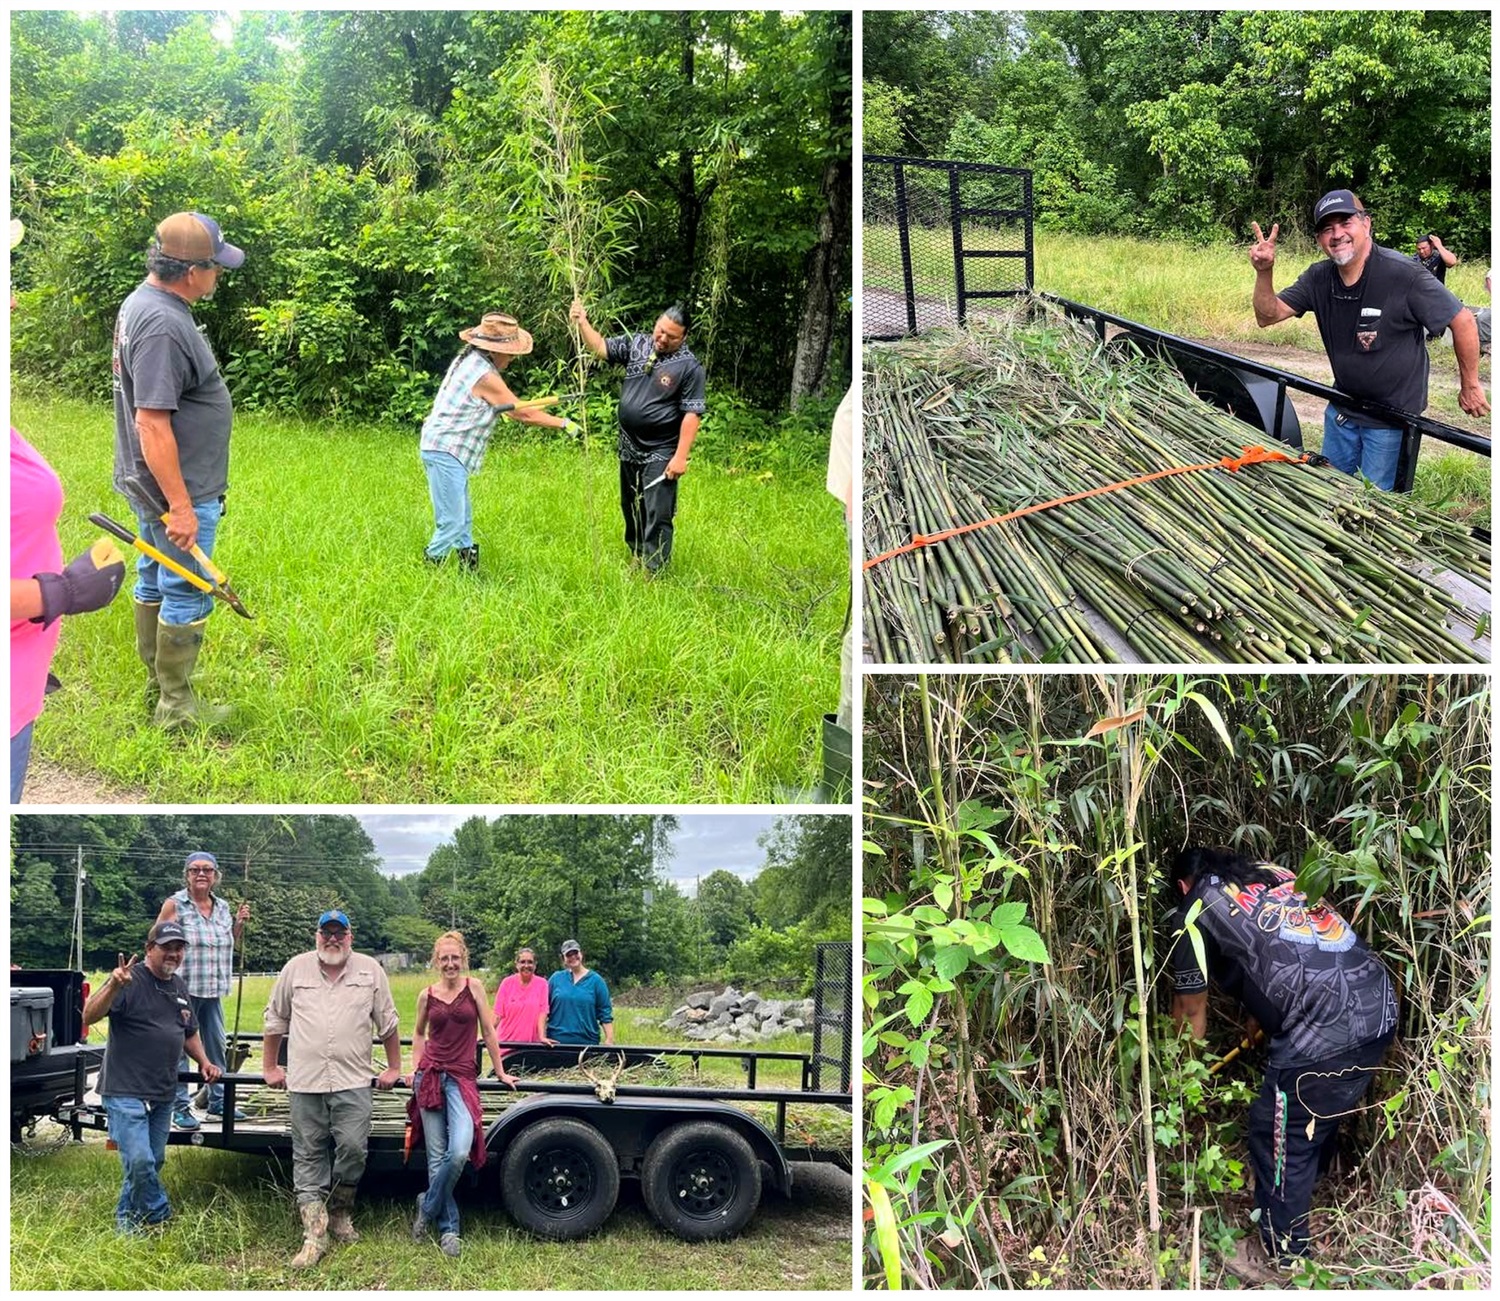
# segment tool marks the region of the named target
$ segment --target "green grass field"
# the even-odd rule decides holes
[[[274,1159],[185,1147],[170,1148],[164,1175],[176,1218],[159,1236],[126,1240],[113,1232],[113,1206],[119,1190],[119,1162],[96,1135],[79,1145],[63,1144],[61,1130],[45,1122],[29,1145],[11,1153],[11,1285],[17,1289],[107,1290],[170,1287],[174,1289],[551,1290],[625,1291],[652,1290],[840,1289],[848,1287],[851,1270],[851,1182],[832,1167],[797,1164],[790,1198],[768,1191],[746,1232],[729,1243],[685,1244],[654,1226],[632,1181],[623,1182],[618,1209],[598,1236],[564,1245],[539,1242],[516,1227],[498,1203],[498,1162],[487,1163],[476,1187],[459,1187],[464,1252],[458,1262],[442,1257],[431,1243],[414,1245],[409,1232],[414,1197],[424,1188],[425,1169],[418,1160],[414,1174],[365,1183],[355,1217],[362,1242],[336,1250],[309,1275],[294,1274],[286,1265],[301,1240],[292,1209],[289,1169]],[[684,1043],[658,1027],[667,1011],[618,1007],[615,1020],[620,1043],[654,1045]],[[391,981],[405,1038],[412,1030],[417,994],[434,976],[426,971],[395,974]],[[246,977],[240,1019],[241,1029],[259,1034],[271,977]],[[744,1077],[737,1061],[704,1062],[698,1081],[743,1088]],[[848,1114],[829,1107],[806,1107],[811,1123],[844,1129],[843,1146],[853,1145]],[[764,1063],[758,1081],[765,1087],[789,1086],[800,1078],[796,1063]],[[810,1052],[810,1035],[786,1035],[761,1046],[768,1050]],[[233,1029],[234,994],[225,1000],[226,1019]],[[244,1069],[258,1071],[258,1051]],[[498,977],[486,976],[486,988],[493,992]]]
[[[1254,281],[1245,246],[1201,246],[1179,241],[1083,236],[1041,229],[1034,231],[1035,287],[1185,337],[1279,343],[1322,353],[1313,317],[1295,319],[1263,331],[1256,325],[1250,299]],[[950,301],[954,294],[952,234],[946,226],[939,229],[912,228],[910,238],[916,294]],[[899,248],[894,227],[864,227],[863,284],[900,291],[902,283]],[[1483,263],[1462,262],[1448,273],[1447,286],[1464,302],[1476,307],[1486,303]],[[1304,268],[1322,256],[1315,247],[1280,242],[1276,285],[1288,286]],[[1020,248],[1017,233],[965,229],[966,248]],[[999,287],[1002,278],[1024,284],[1024,262],[993,262],[983,281],[972,281],[970,288]]]
[[[656,581],[629,567],[620,531],[616,465],[606,438],[591,452],[520,438],[494,445],[473,490],[482,566],[478,576],[422,564],[432,516],[414,438],[372,429],[322,428],[287,419],[248,417],[235,421],[229,504],[215,555],[257,620],[247,623],[223,608],[213,614],[196,681],[207,699],[234,705],[237,717],[225,734],[165,735],[148,725],[127,592],[106,612],[67,621],[54,668],[66,686],[50,698],[36,730],[36,752],[68,768],[141,788],[156,802],[769,802],[814,785],[820,715],[837,703],[838,646],[848,587],[840,513],[817,475],[789,478],[695,465],[682,490],[673,565]],[[57,469],[68,495],[61,528],[67,556],[98,536],[88,513],[129,514],[110,486],[112,419],[105,407],[17,397],[11,418]]]

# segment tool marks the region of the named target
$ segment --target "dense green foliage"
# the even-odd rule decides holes
[[[850,937],[848,874],[851,829],[845,817],[795,814],[779,820],[760,842],[767,858],[760,874],[748,883],[721,869],[704,876],[693,899],[667,877],[672,815],[553,814],[467,819],[413,881],[422,917],[442,926],[458,922],[477,961],[508,969],[515,950],[524,943],[551,957],[564,938],[577,938],[587,957],[615,985],[710,974],[725,967],[744,977],[800,979],[809,974],[814,941]],[[760,902],[774,891],[779,908]],[[767,932],[785,943],[767,943]]]
[[[254,909],[244,958],[250,971],[271,971],[309,946],[318,914],[334,906],[349,912],[361,951],[406,951],[425,959],[436,936],[452,927],[463,931],[475,964],[509,971],[515,948],[527,944],[552,961],[563,938],[573,937],[612,984],[713,975],[726,963],[748,978],[804,980],[810,973],[814,941],[850,938],[850,822],[839,815],[789,815],[761,836],[765,866],[748,884],[722,870],[702,878],[706,894],[694,901],[668,878],[676,819],[670,815],[558,814],[468,818],[415,877],[384,877],[374,845],[355,817],[343,815],[100,815],[18,815],[12,821],[11,960],[32,967],[70,966],[79,849],[83,868],[84,965],[92,970],[112,967],[118,952],[138,952],[164,898],[181,887],[185,854],[206,849],[218,858],[223,877],[217,892],[234,902],[249,898]],[[739,902],[728,914],[719,904],[728,895]],[[775,904],[755,904],[774,893]]]
[[[591,318],[605,330],[647,328],[664,305],[681,298],[697,315],[691,340],[709,367],[712,421],[721,395],[776,411],[787,408],[800,319],[812,296],[838,304],[838,321],[817,395],[836,402],[848,380],[848,246],[838,251],[833,279],[812,271],[830,198],[823,190],[828,160],[849,157],[848,14],[432,11],[243,13],[227,18],[182,12],[73,13],[36,11],[12,15],[12,206],[30,230],[13,263],[21,300],[13,320],[16,368],[72,393],[107,395],[113,312],[144,273],[143,253],[157,219],[182,208],[214,215],[248,259],[198,311],[241,408],[378,418],[407,426],[423,417],[461,330],[497,307],[513,312],[537,336],[534,356],[510,373],[518,391],[578,388],[564,379],[575,348],[566,320],[571,283],[555,276],[560,256],[588,260]],[[579,148],[566,175],[540,170],[556,122],[537,114],[533,75],[541,63],[578,106]],[[559,249],[558,196],[590,218],[595,247]]]
[[[1178,234],[1204,240],[1248,236],[1250,221],[1306,230],[1315,198],[1335,186],[1353,187],[1374,214],[1377,240],[1402,247],[1432,228],[1460,255],[1483,259],[1490,237],[1490,14],[1484,11],[1182,12],[1060,11],[1026,12],[875,11],[865,16],[864,64],[867,150],[979,161],[1034,169],[1038,223],[1081,233]]]
[[[11,914],[11,961],[35,967],[68,966],[71,960],[79,848],[85,877],[82,892],[84,966],[92,969],[112,967],[118,952],[138,953],[164,899],[182,887],[186,854],[202,850],[215,854],[223,874],[218,892],[228,899],[252,901],[253,923],[247,930],[245,960],[250,970],[275,970],[290,956],[310,946],[318,915],[327,908],[341,907],[351,916],[361,950],[380,951],[390,942],[387,923],[417,911],[408,884],[381,876],[374,844],[354,817],[339,815],[98,815],[17,815],[12,821]]]
[[[1335,906],[1385,963],[1399,996],[1398,1034],[1365,1105],[1340,1136],[1348,1159],[1319,1190],[1314,1212],[1316,1259],[1299,1272],[1299,1284],[1409,1287],[1439,1280],[1473,1286],[1487,1274],[1463,1228],[1488,1241],[1490,1041],[1490,690],[1481,676],[958,677],[875,681],[866,718],[866,781],[876,781],[865,854],[867,1176],[877,1224],[866,1264],[871,1275],[930,1286],[1197,1287],[1223,1283],[1222,1257],[1249,1228],[1244,1119],[1262,1049],[1249,1051],[1214,1075],[1209,1065],[1240,1042],[1239,1007],[1222,993],[1211,999],[1207,1050],[1188,1046],[1172,1028],[1162,869],[1185,843],[1226,844],[1297,870],[1300,889]],[[1454,1209],[1414,1233],[1441,1197]]]

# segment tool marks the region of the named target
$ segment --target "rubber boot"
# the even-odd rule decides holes
[[[214,726],[227,721],[231,712],[227,706],[208,706],[198,700],[191,684],[204,634],[206,619],[183,625],[159,623],[155,666],[160,693],[154,716],[155,724],[166,729],[195,725]]]
[[[156,673],[156,667],[160,603],[148,603],[133,601],[138,656],[147,669],[147,680],[145,692],[147,713],[153,713],[159,699],[160,691]]]
[[[832,803],[846,802],[850,797],[852,786],[852,732],[838,725],[836,715],[824,713],[822,723],[822,772],[821,789],[825,801]]]
[[[301,1248],[291,1261],[291,1267],[295,1269],[310,1268],[321,1260],[328,1250],[329,1217],[327,1208],[323,1200],[300,1204],[299,1211],[304,1230],[304,1238]]]
[[[461,566],[470,571],[477,571],[479,564],[480,551],[477,542],[466,547],[458,549],[456,553]]]
[[[353,1184],[338,1183],[333,1186],[327,1202],[328,1222],[328,1234],[339,1243],[349,1244],[359,1241],[359,1234],[352,1224],[351,1215],[356,1189]]]

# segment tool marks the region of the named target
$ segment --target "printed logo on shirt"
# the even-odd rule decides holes
[[[1378,331],[1356,331],[1356,339],[1361,350],[1369,353],[1378,339]]]
[[[1382,316],[1382,309],[1375,307],[1362,307],[1360,313],[1361,317],[1378,317]]]
[[[1308,906],[1305,896],[1296,891],[1292,874],[1286,873],[1283,883],[1272,888],[1260,882],[1244,888],[1232,882],[1225,882],[1224,890],[1231,900],[1255,921],[1257,928],[1264,932],[1277,934],[1282,940],[1328,952],[1343,952],[1353,948],[1357,937],[1341,916],[1327,905]]]
[[[670,391],[674,386],[676,382],[676,376],[667,371],[662,371],[657,374],[655,383],[665,391]]]

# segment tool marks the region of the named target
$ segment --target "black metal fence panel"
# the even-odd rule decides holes
[[[848,1092],[852,1089],[853,1037],[855,1023],[853,991],[853,947],[851,942],[826,941],[815,945],[815,959],[813,1046],[811,1069],[813,1090]]]
[[[1034,281],[1032,173],[1027,170],[975,163],[865,154],[863,161],[862,333],[865,340],[896,339],[933,326],[964,324],[975,304],[1025,293]]]

